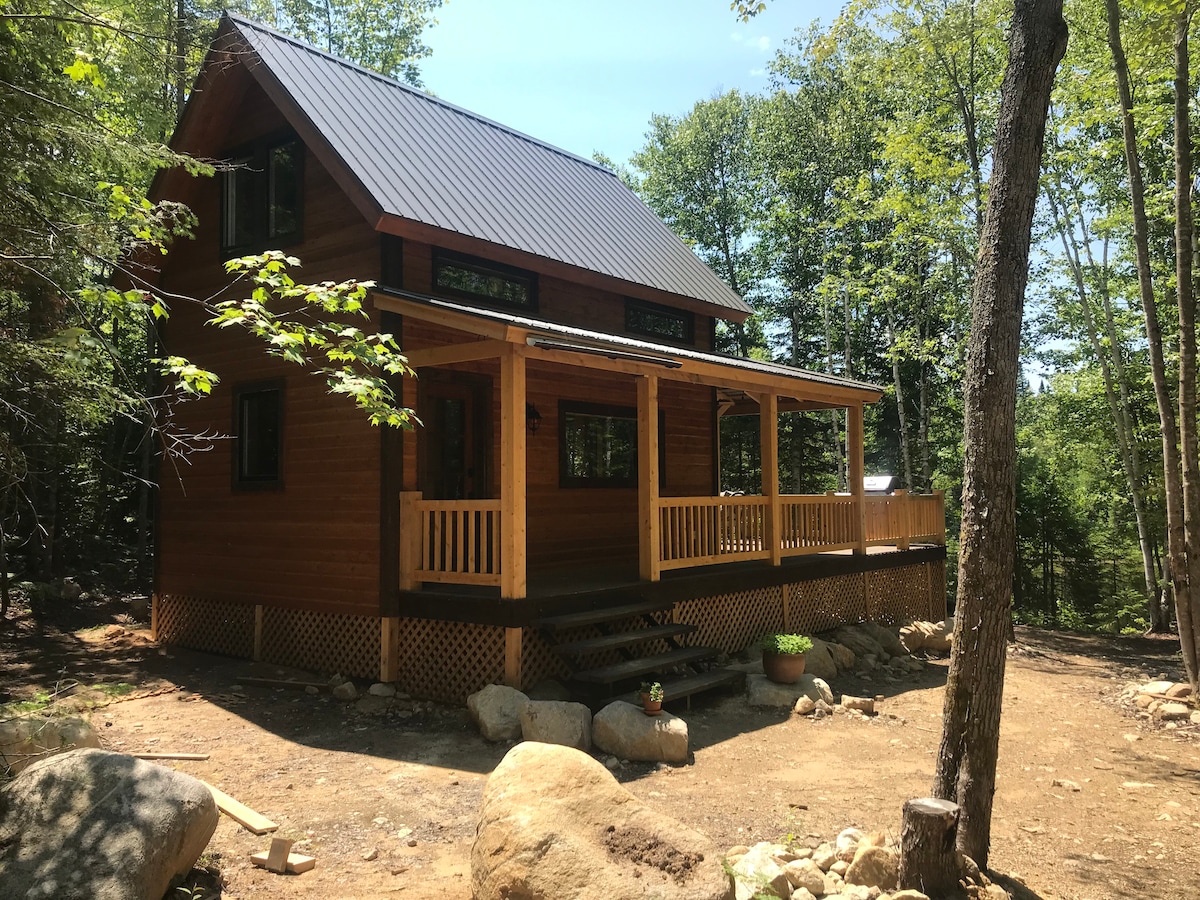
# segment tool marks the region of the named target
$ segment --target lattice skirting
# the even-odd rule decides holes
[[[401,618],[398,629],[398,682],[404,690],[416,697],[463,705],[468,696],[486,685],[503,681],[505,657],[505,631],[503,627],[423,619]]]
[[[253,606],[208,600],[201,598],[169,594],[164,594],[155,599],[155,618],[158,639],[163,642],[223,655],[250,658],[254,653],[255,610]]]
[[[266,662],[311,670],[324,673],[334,672],[349,676],[376,678],[379,672],[380,636],[380,618],[374,617],[329,614],[274,607],[263,607],[261,659]]]

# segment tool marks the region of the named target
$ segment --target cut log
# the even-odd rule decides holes
[[[961,875],[956,846],[959,806],[953,802],[931,798],[908,800],[903,807],[899,885],[901,889],[912,888],[920,891],[931,897],[954,895],[960,890],[959,880]]]
[[[212,794],[219,810],[227,815],[248,830],[255,834],[260,835],[277,830],[280,826],[216,788],[202,781]]]

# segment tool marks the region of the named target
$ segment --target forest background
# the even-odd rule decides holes
[[[944,490],[953,535],[962,480],[962,380],[976,248],[982,223],[1010,5],[992,0],[852,2],[830,27],[804,26],[771,63],[772,88],[757,95],[729,92],[701,100],[686,115],[653,117],[643,149],[626,162],[605,159],[757,312],[746,325],[721,332],[722,349],[887,385],[885,399],[867,411],[867,472],[894,474],[912,491]],[[199,299],[111,289],[132,246],[157,252],[191,228],[187,211],[144,199],[157,169],[183,162],[213,173],[220,164],[181,160],[164,147],[219,17],[219,7],[187,2],[66,3],[0,0],[0,466],[0,587],[6,607],[10,583],[86,573],[110,587],[145,588],[151,572],[153,478],[186,476],[186,454],[211,448],[220,436],[178,435],[171,428],[170,409],[205,391],[204,361],[158,360],[156,329],[173,305]],[[1018,398],[1019,483],[1014,612],[1021,621],[1116,630],[1168,628],[1171,605],[1163,592],[1166,531],[1162,439],[1135,256],[1134,229],[1108,15],[1116,8],[1130,72],[1135,136],[1145,177],[1145,229],[1167,382],[1178,384],[1174,235],[1173,45],[1176,8],[1164,3],[1078,0],[1065,9],[1072,36],[1053,97],[1025,319],[1024,388]],[[419,87],[424,32],[441,0],[248,0],[229,8]],[[781,489],[812,493],[845,486],[845,424],[836,412],[781,415]],[[756,418],[722,420],[722,488],[757,493],[761,484]]]

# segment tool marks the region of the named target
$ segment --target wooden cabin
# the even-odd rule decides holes
[[[371,328],[395,334],[418,375],[399,386],[422,424],[411,431],[373,428],[347,398],[329,396],[321,379],[269,356],[248,337],[205,326],[207,313],[179,302],[163,334],[166,349],[216,371],[222,378],[211,397],[170,410],[176,431],[211,438],[208,449],[161,466],[154,627],[162,641],[279,664],[397,682],[415,696],[457,702],[490,682],[528,687],[545,678],[572,676],[615,691],[631,677],[676,678],[668,700],[718,682],[709,665],[714,654],[736,652],[769,630],[814,632],[866,618],[888,623],[945,615],[944,515],[941,495],[864,494],[863,407],[882,395],[877,386],[714,352],[716,322],[741,322],[752,311],[609,170],[238,17],[226,16],[196,83],[172,146],[196,155],[240,164],[208,179],[173,170],[158,180],[156,194],[187,203],[199,218],[195,237],[173,246],[158,280],[165,291],[196,297],[218,295],[227,283],[222,260],[273,247],[302,259],[301,281],[372,279]],[[851,494],[781,495],[776,434],[781,410],[846,410]],[[717,419],[725,413],[760,417],[763,482],[759,496],[719,496]]]

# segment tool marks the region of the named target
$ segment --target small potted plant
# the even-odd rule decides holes
[[[777,633],[766,635],[761,642],[764,674],[773,682],[783,684],[792,684],[799,680],[805,669],[805,655],[813,646],[811,639],[805,635]]]
[[[660,682],[643,682],[639,691],[644,713],[649,716],[657,716],[661,714],[661,709],[664,696],[664,691]]]

